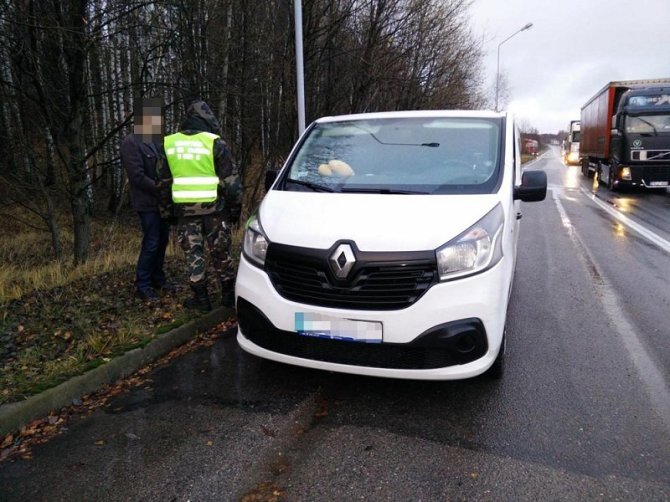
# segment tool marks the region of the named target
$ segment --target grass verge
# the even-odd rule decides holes
[[[179,326],[197,316],[198,312],[185,310],[180,302],[190,295],[183,256],[174,243],[169,246],[165,267],[167,276],[178,287],[174,295],[162,297],[158,302],[142,302],[134,297],[134,271],[141,238],[137,217],[129,213],[124,221],[112,223],[97,221],[92,228],[93,232],[91,260],[84,265],[76,268],[63,261],[52,260],[48,234],[28,230],[3,232],[4,224],[0,223],[0,280],[0,404],[22,400],[104,363],[133,348],[146,346],[155,337]],[[218,287],[213,283],[211,289],[213,302],[217,301]]]

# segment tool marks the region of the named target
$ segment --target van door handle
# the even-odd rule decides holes
[[[521,212],[517,212],[516,217],[517,220],[520,220],[522,218],[522,214]]]

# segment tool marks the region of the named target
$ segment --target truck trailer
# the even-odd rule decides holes
[[[666,188],[670,182],[670,78],[663,79],[620,81],[608,83],[581,108],[581,168],[583,176],[592,177],[596,174],[600,182],[607,185],[613,191],[624,186],[652,188]]]

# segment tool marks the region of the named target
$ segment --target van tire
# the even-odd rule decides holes
[[[497,356],[493,364],[484,374],[488,378],[494,380],[501,380],[504,374],[505,364],[506,340],[506,330],[503,334],[502,342]]]

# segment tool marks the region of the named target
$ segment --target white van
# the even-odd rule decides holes
[[[275,361],[325,370],[383,377],[436,380],[469,378],[486,372],[495,378],[502,376],[506,314],[514,275],[520,216],[519,202],[544,200],[547,182],[544,171],[521,171],[518,135],[511,115],[504,113],[464,111],[426,111],[377,113],[321,118],[305,131],[265,196],[256,215],[248,221],[236,284],[236,304],[238,316],[238,342],[245,351]]]

